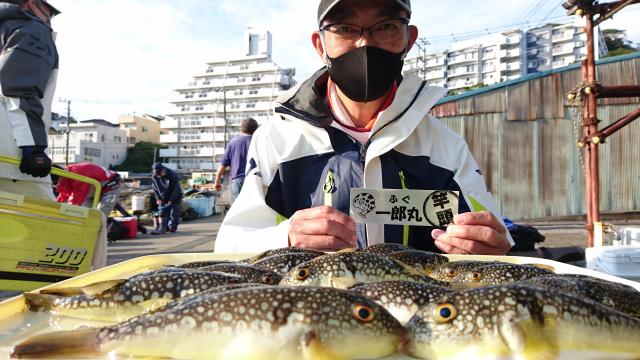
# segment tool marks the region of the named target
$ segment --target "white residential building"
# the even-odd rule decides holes
[[[405,74],[414,73],[424,78],[429,85],[443,86],[451,90],[456,90],[479,85],[491,85],[502,81],[511,80],[533,73],[570,65],[586,57],[586,36],[579,27],[573,23],[549,24],[526,31],[516,29],[500,33],[496,33],[456,43],[448,49],[435,53],[427,53],[425,62],[422,56],[406,59],[403,71]],[[600,31],[597,31],[597,58],[606,54],[606,47]]]
[[[294,84],[295,69],[283,69],[272,61],[272,37],[268,31],[249,28],[244,35],[247,48],[246,56],[213,61],[206,63],[201,73],[194,75],[187,86],[176,89],[176,93],[170,102],[176,107],[165,119],[160,122],[163,133],[160,137],[160,142],[169,148],[160,150],[160,156],[168,167],[183,173],[215,170],[221,159],[227,142],[240,134],[239,126],[243,118],[252,117],[261,124],[269,120],[273,113],[275,98]]]
[[[126,158],[127,152],[126,133],[116,125],[104,120],[88,120],[70,124],[69,141],[69,155],[68,160],[69,164],[84,162],[91,162],[106,167],[118,165],[122,163]],[[54,164],[65,165],[66,161],[66,148],[67,134],[63,131],[66,130],[66,125],[59,134],[50,134],[48,137],[48,146],[47,151]]]

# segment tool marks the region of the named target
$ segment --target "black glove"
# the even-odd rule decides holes
[[[39,146],[26,146],[22,147],[22,157],[20,165],[20,170],[22,173],[31,175],[35,177],[44,177],[48,176],[51,170],[51,161],[44,151],[45,147]]]

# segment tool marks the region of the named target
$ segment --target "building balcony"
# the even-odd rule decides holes
[[[574,37],[574,32],[565,32],[565,33],[558,35],[556,35],[552,36],[552,42],[558,42],[569,41],[573,41]]]
[[[178,135],[174,133],[175,134],[164,134],[160,135],[160,142],[163,143],[177,143],[178,141]]]
[[[470,70],[469,70],[465,67],[461,67],[451,70],[447,71],[447,76],[450,77],[464,76],[473,75],[477,74],[477,70],[474,66],[474,69]]]
[[[203,77],[230,74],[244,73],[267,72],[274,72],[278,70],[278,67],[273,63],[260,63],[258,64],[240,64],[242,65],[217,66],[210,70],[206,70],[204,74],[203,74],[198,77]]]
[[[501,50],[500,53],[500,57],[503,58],[513,58],[520,57],[521,51],[520,53],[520,49],[513,49],[509,50]]]
[[[173,157],[177,156],[177,149],[173,148],[169,148],[171,149],[160,149],[159,157]]]
[[[214,155],[214,148],[209,148],[187,149],[178,149],[177,154],[176,156],[185,157],[213,157]]]
[[[509,36],[505,37],[502,37],[500,40],[500,45],[503,46],[516,45],[520,43],[520,41],[521,41],[519,36]]]
[[[519,62],[513,62],[511,63],[501,63],[500,66],[500,71],[520,71],[521,67]]]
[[[179,128],[179,123],[177,120],[173,119],[165,119],[161,121],[160,120],[160,125],[161,129],[172,129]]]
[[[495,72],[497,69],[495,65],[491,65],[489,66],[485,66],[482,68],[482,72],[484,73],[491,72]]]
[[[448,65],[460,64],[463,63],[476,62],[478,61],[478,57],[474,55],[475,56],[458,56],[452,57],[448,59]]]
[[[215,170],[216,167],[214,162],[203,162],[199,164],[199,169],[202,170],[211,170],[209,171]]]
[[[214,140],[214,134],[212,133],[202,133],[198,134],[180,134],[178,135],[178,139],[180,143],[204,142],[213,142]]]
[[[430,80],[443,79],[446,77],[446,73],[444,71],[442,72],[431,72],[426,74],[426,80]]]
[[[574,47],[572,46],[561,46],[555,47],[555,45],[552,51],[553,56],[564,55],[573,54],[574,52]]]

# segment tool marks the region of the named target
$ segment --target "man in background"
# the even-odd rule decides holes
[[[232,199],[235,200],[240,192],[244,182],[245,176],[245,171],[247,155],[253,134],[258,127],[257,121],[253,118],[243,119],[241,126],[241,131],[242,135],[230,141],[226,149],[222,160],[216,174],[215,183],[216,191],[220,191],[222,187],[221,183],[223,175],[227,172],[227,167],[231,167],[231,189]]]
[[[178,175],[172,170],[163,166],[161,163],[154,163],[152,169],[152,184],[159,208],[161,221],[160,228],[151,232],[153,235],[164,234],[167,232],[176,232],[179,224],[181,213],[182,192],[179,181]]]
[[[51,161],[45,153],[47,145],[47,134],[51,120],[51,104],[55,88],[58,66],[58,55],[50,22],[51,18],[61,13],[45,0],[0,0],[0,155],[22,158],[19,168],[5,164],[0,164],[0,190],[54,200],[49,174],[51,169]]]

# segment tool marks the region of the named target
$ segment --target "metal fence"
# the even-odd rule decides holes
[[[568,67],[537,74],[452,97],[443,99],[430,111],[445,124],[465,138],[485,177],[488,186],[496,198],[503,216],[521,219],[584,214],[584,171],[576,142],[579,120],[575,116],[576,107],[567,100],[566,94],[580,82],[580,70],[576,64]],[[640,121],[636,121],[611,137],[600,148],[601,211],[629,211],[640,210]],[[640,53],[602,60],[598,65],[598,82],[611,85],[640,85]],[[606,125],[640,107],[640,98],[598,99],[598,118]]]

